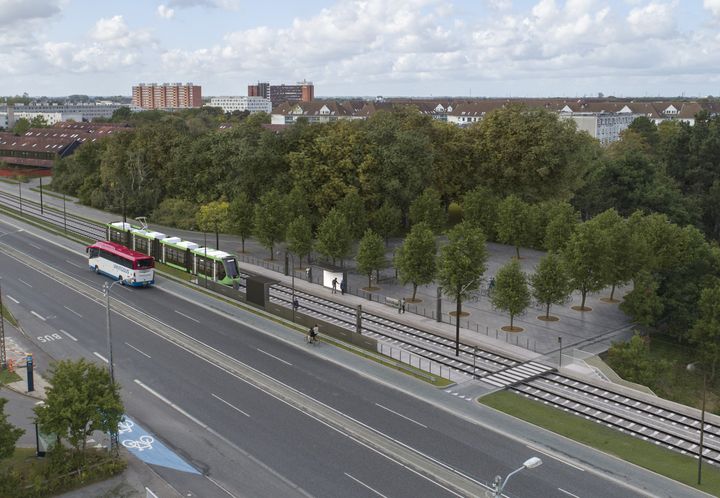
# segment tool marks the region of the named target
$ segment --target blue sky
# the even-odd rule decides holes
[[[307,79],[315,83],[317,96],[588,96],[600,93],[619,96],[687,95],[692,96],[720,95],[720,0],[316,0],[264,2],[240,0],[0,0],[0,94],[63,95],[78,93],[94,95],[130,94],[133,83],[191,81],[202,86],[204,95],[245,95],[248,84],[261,80],[279,84]]]

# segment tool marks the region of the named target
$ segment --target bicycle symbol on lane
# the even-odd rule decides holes
[[[142,451],[148,449],[152,449],[152,443],[154,442],[154,438],[148,435],[144,435],[136,440],[126,439],[122,441],[123,446],[129,449],[135,449],[141,452]]]
[[[123,419],[118,425],[118,434],[122,434],[128,432],[132,432],[133,430],[133,426],[135,425],[132,421],[127,419]]]

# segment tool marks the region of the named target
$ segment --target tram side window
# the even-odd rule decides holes
[[[125,241],[125,232],[118,230],[114,229],[110,229],[110,241],[122,244],[124,245]]]
[[[165,262],[168,262],[180,265],[185,265],[185,251],[177,249],[167,246],[165,248]]]
[[[148,249],[148,240],[144,238],[140,237],[135,237],[135,250],[139,252],[147,253]]]
[[[224,266],[222,262],[218,262],[217,267],[217,280],[219,281],[225,278],[226,274]]]
[[[198,275],[206,275],[212,279],[213,273],[213,266],[214,260],[206,259],[202,257],[198,257],[197,262],[197,271]]]

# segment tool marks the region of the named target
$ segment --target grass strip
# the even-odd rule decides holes
[[[7,307],[6,308],[4,304],[0,307],[0,315],[2,315],[9,323],[13,325],[13,327],[17,328],[17,321]]]
[[[22,380],[22,378],[18,374],[14,372],[10,372],[9,370],[0,370],[0,386],[15,382]]]
[[[697,459],[676,452],[657,445],[625,434],[605,426],[510,392],[502,391],[481,398],[479,402],[498,410],[625,460],[639,466],[715,496],[720,496],[720,469],[708,464],[703,464],[702,485],[697,485]]]
[[[79,235],[73,234],[70,232],[65,232],[62,228],[58,229],[56,225],[51,224],[29,215],[22,215],[16,210],[4,206],[0,206],[0,211],[18,220],[43,230],[65,238],[74,242],[80,243],[84,245],[92,244],[96,240]]]

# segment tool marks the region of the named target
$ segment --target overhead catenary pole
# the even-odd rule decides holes
[[[40,200],[40,208],[41,214],[44,214],[43,201],[42,179],[42,176],[39,176],[39,180]]]
[[[0,371],[7,369],[7,361],[5,340],[4,325],[4,308],[2,303],[2,299],[1,278],[0,279]]]

